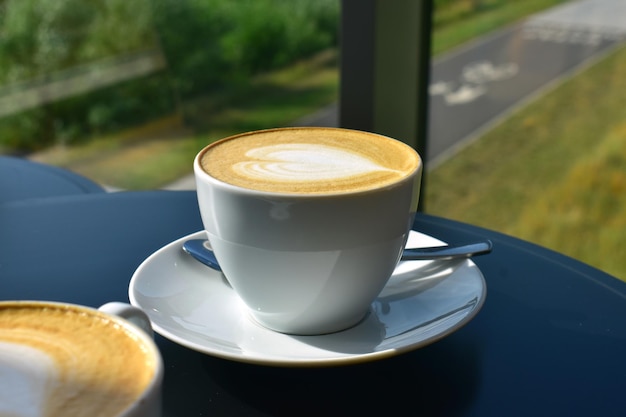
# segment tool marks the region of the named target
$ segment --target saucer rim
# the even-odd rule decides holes
[[[407,343],[403,346],[381,350],[335,357],[305,358],[285,356],[279,357],[274,356],[237,354],[217,348],[208,344],[201,345],[162,327],[151,316],[149,311],[145,311],[150,318],[154,331],[163,337],[179,345],[200,353],[227,360],[243,363],[268,366],[302,368],[343,366],[370,362],[395,356],[425,347],[442,339],[459,330],[472,320],[482,308],[486,299],[487,290],[484,276],[476,264],[470,258],[463,261],[469,268],[473,267],[480,286],[480,295],[475,305],[466,315],[450,326],[431,336]],[[163,246],[148,256],[137,268],[133,274],[129,283],[128,294],[131,304],[142,309],[147,310],[137,299],[134,292],[137,280],[142,279],[143,270],[155,259],[170,251],[175,251],[177,246],[182,251],[182,243],[189,239],[206,238],[206,233],[203,229],[177,239]],[[415,230],[411,231],[443,244],[444,242],[429,235]],[[263,331],[281,334],[266,328],[252,320],[255,325]],[[311,338],[322,338],[330,336],[327,334],[305,336]],[[190,263],[198,261],[189,258]]]

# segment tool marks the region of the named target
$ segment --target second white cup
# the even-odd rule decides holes
[[[97,310],[85,306],[47,301],[1,301],[0,306],[0,415],[21,416],[82,417],[157,417],[161,415],[161,396],[163,373],[162,358],[153,340],[149,319],[142,310],[124,303],[108,303]]]

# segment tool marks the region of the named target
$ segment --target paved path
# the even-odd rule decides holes
[[[481,38],[433,61],[430,90],[429,145],[427,159],[431,168],[456,152],[516,109],[581,68],[601,57],[626,41],[626,0],[580,0],[566,3],[530,17],[519,23]],[[297,122],[293,125],[338,126],[337,106],[333,105]],[[195,187],[193,177],[189,176],[169,185],[166,189],[191,189]]]
[[[428,160],[431,167],[455,152],[461,147],[484,132],[512,111],[579,69],[601,57],[626,40],[626,0],[583,0],[564,4],[533,16],[517,24],[470,43],[461,49],[433,61],[430,90],[430,111]]]

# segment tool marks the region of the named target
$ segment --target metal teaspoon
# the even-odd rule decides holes
[[[427,260],[444,259],[467,258],[491,252],[493,245],[490,240],[484,240],[467,244],[405,249],[400,260],[406,261],[411,260]],[[221,271],[219,264],[209,244],[208,240],[204,239],[191,239],[183,243],[183,250],[202,263],[207,266],[218,271]]]

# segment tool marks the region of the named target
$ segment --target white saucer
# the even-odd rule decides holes
[[[142,308],[149,316],[157,333],[181,345],[210,355],[237,361],[278,366],[327,366],[363,362],[395,355],[424,346],[442,338],[457,330],[473,318],[484,304],[486,287],[482,273],[471,260],[445,261],[415,261],[401,262],[387,285],[373,304],[367,317],[355,327],[338,333],[315,336],[295,336],[278,333],[262,327],[249,317],[238,297],[229,286],[223,275],[199,263],[181,250],[184,240],[205,237],[205,232],[197,232],[167,245],[146,259],[135,272],[130,282],[129,295],[132,304]],[[429,236],[412,231],[407,247],[433,246],[442,243]]]

